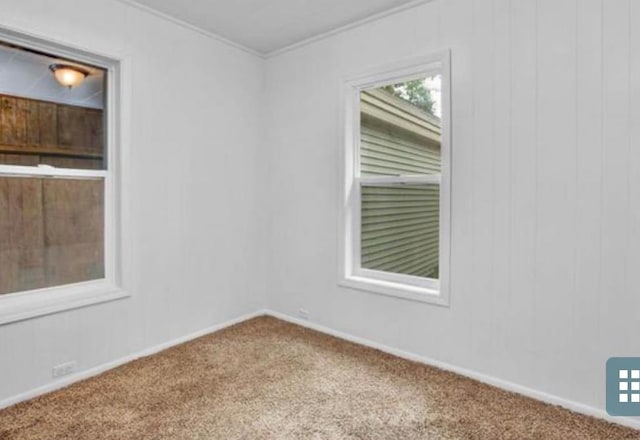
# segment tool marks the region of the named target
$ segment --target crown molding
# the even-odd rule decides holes
[[[177,25],[193,31],[212,39],[229,46],[240,50],[263,59],[265,58],[265,54],[239,43],[224,37],[214,32],[209,31],[197,26],[148,6],[141,4],[134,0],[116,0],[121,3],[163,19]]]
[[[434,2],[438,0],[414,0],[405,4],[380,12],[371,15],[353,22],[333,29],[313,36],[275,50],[267,52],[262,55],[265,59],[273,58],[297,49],[331,37],[382,19],[425,4]]]
[[[374,14],[353,22],[307,38],[281,48],[266,52],[261,52],[212,32],[177,18],[153,8],[139,3],[134,0],[116,0],[122,3],[198,33],[217,41],[263,59],[273,58],[283,54],[328,38],[336,35],[382,19],[389,16],[432,2],[437,0],[414,0],[405,4]]]

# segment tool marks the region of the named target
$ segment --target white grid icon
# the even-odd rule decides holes
[[[619,403],[640,403],[640,370],[621,370],[619,372]]]

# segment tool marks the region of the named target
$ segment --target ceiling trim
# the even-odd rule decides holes
[[[389,16],[429,3],[437,0],[414,0],[405,4],[377,13],[371,15],[353,22],[333,29],[313,36],[299,41],[276,50],[270,51],[261,55],[267,59],[272,58],[294,50],[314,43],[344,32],[360,27],[369,23],[374,22]]]
[[[214,32],[209,31],[180,19],[177,18],[153,8],[139,3],[134,0],[116,0],[122,3],[129,6],[145,12],[175,24],[193,31],[227,45],[261,58],[265,58],[265,54],[234,41],[226,38]]]
[[[243,51],[263,59],[269,59],[328,38],[335,35],[354,29],[369,23],[377,21],[384,18],[422,5],[436,1],[437,0],[414,0],[408,3],[377,13],[356,21],[307,38],[275,50],[267,52],[261,52],[237,42],[224,37],[214,32],[206,30],[202,28],[170,15],[148,6],[141,4],[134,0],[116,0],[122,3],[170,22],[193,31],[227,45]]]

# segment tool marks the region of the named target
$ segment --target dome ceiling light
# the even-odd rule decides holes
[[[89,74],[90,73],[86,70],[76,66],[61,64],[54,64],[49,66],[49,68],[53,73],[57,81],[63,86],[71,89],[80,85]]]

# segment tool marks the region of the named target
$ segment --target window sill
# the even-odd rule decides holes
[[[104,280],[97,280],[77,284],[40,289],[0,296],[0,325],[60,312],[128,297],[130,294]]]
[[[388,296],[446,307],[449,306],[448,298],[438,290],[399,283],[358,276],[349,276],[342,279],[339,284],[340,286],[367,292],[377,294]]]

